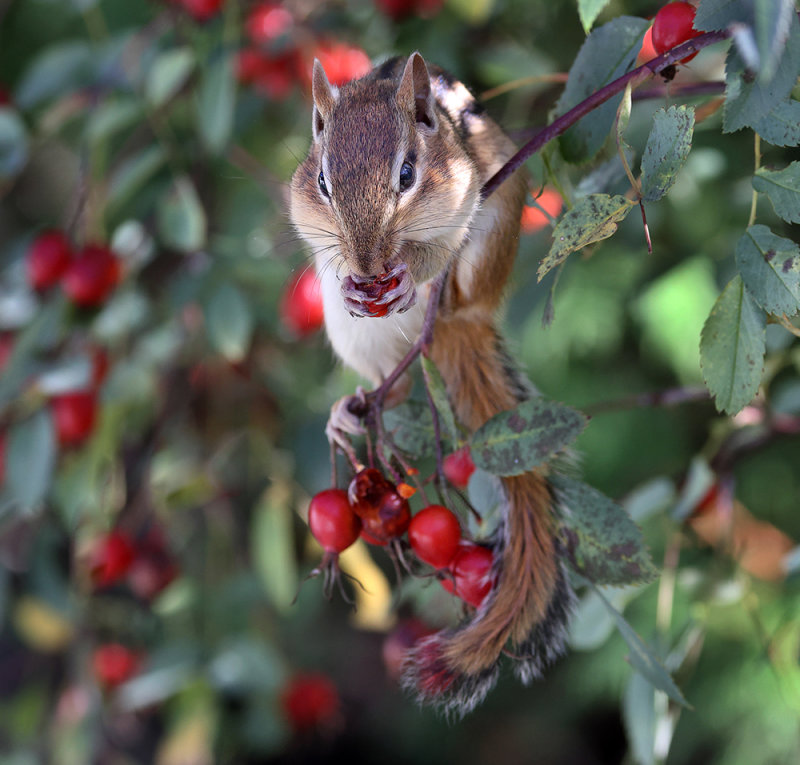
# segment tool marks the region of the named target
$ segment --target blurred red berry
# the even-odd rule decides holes
[[[294,333],[302,337],[307,335],[317,330],[322,326],[324,319],[323,305],[319,279],[314,271],[309,268],[303,270],[292,279],[287,286],[280,304],[280,314],[283,324]]]
[[[465,446],[460,449],[446,456],[443,461],[443,471],[445,476],[450,482],[454,486],[461,489],[466,488],[472,475],[476,469],[470,453],[469,446]]]
[[[401,674],[404,661],[409,650],[421,639],[435,632],[433,628],[416,618],[409,618],[399,621],[395,628],[385,637],[382,647],[382,658],[388,674],[391,678],[397,680]]]
[[[100,684],[107,688],[113,688],[125,682],[137,674],[141,664],[141,658],[138,653],[119,643],[107,643],[99,646],[93,651],[91,663],[94,674]]]
[[[493,561],[493,554],[491,549],[468,542],[462,542],[449,566],[449,570],[452,576],[441,579],[441,583],[445,590],[456,595],[466,602],[476,607],[480,606],[492,588],[491,570]]]
[[[101,305],[108,297],[118,283],[120,275],[120,264],[118,259],[110,249],[103,245],[90,244],[84,247],[70,263],[62,278],[62,289],[75,304],[84,307],[95,307]]]
[[[441,10],[444,0],[375,0],[375,4],[383,13],[391,18],[395,21],[399,21],[413,14],[428,18],[432,17]]]
[[[658,54],[653,45],[652,38],[653,26],[651,25],[645,33],[640,51],[637,57],[637,65],[641,65],[649,61],[658,56]]]
[[[194,18],[199,21],[206,21],[212,18],[220,12],[221,8],[224,4],[226,0],[177,0],[178,4],[182,5],[185,10]]]
[[[287,9],[276,3],[264,2],[255,6],[248,15],[245,26],[248,35],[253,42],[257,44],[269,43],[288,32],[293,22],[293,17]]]
[[[545,188],[536,199],[536,205],[526,205],[523,209],[521,221],[521,225],[523,233],[531,233],[537,231],[546,226],[550,225],[551,218],[557,218],[563,208],[563,199],[555,189]]]
[[[79,391],[55,396],[51,399],[51,406],[56,435],[58,443],[63,446],[72,446],[80,444],[91,435],[96,421],[98,405],[96,392],[92,391]]]
[[[282,708],[286,717],[294,730],[298,732],[305,732],[316,728],[329,727],[339,718],[341,704],[337,689],[329,677],[321,673],[302,673],[292,677],[283,691],[280,698]]]
[[[121,581],[129,572],[136,556],[135,544],[129,535],[119,530],[113,530],[106,535],[97,540],[90,553],[88,562],[91,581],[96,587],[105,587]]]
[[[314,58],[318,58],[323,66],[331,84],[339,86],[365,75],[371,70],[372,66],[369,58],[363,50],[354,46],[344,43],[332,41],[323,41],[318,44],[306,66],[305,74],[308,86],[310,87]]]
[[[49,288],[59,281],[69,265],[72,258],[72,251],[66,235],[62,231],[51,230],[42,233],[34,239],[27,253],[26,262],[29,283],[36,290],[43,290]]]
[[[140,598],[144,600],[151,600],[167,587],[178,575],[178,568],[169,549],[161,527],[153,525],[141,539],[137,540],[135,556],[128,573],[128,582],[132,591]]]
[[[0,333],[0,373],[4,370],[14,350],[14,336],[10,333]]]
[[[652,27],[652,41],[653,47],[658,54],[662,54],[675,47],[703,33],[693,28],[696,11],[695,7],[686,2],[671,2],[661,8],[656,15]],[[694,53],[681,60],[681,63],[686,63],[698,55]]]
[[[12,103],[11,95],[8,89],[0,84],[0,106],[10,106]]]

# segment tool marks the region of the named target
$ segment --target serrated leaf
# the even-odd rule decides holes
[[[56,96],[61,96],[89,82],[93,58],[89,45],[84,41],[68,41],[45,46],[27,68],[15,92],[14,101],[21,108],[26,110],[37,106],[43,102]]]
[[[182,252],[194,252],[205,245],[207,224],[205,212],[194,185],[187,175],[177,178],[158,206],[157,216],[159,231],[162,241],[169,247]]]
[[[236,95],[236,85],[234,59],[230,54],[216,61],[204,71],[200,86],[197,110],[199,133],[206,147],[214,153],[220,153],[228,144],[233,126]]]
[[[248,352],[252,336],[254,322],[251,308],[244,294],[231,283],[223,283],[211,296],[206,311],[206,323],[208,335],[212,346],[228,360],[235,363],[241,361]]]
[[[523,402],[514,408],[500,413],[481,426],[473,435],[470,442],[471,455],[476,466],[495,475],[510,476],[525,473],[568,445],[582,432],[589,419],[580,412],[562,404],[537,397]]]
[[[685,106],[670,106],[668,110],[660,109],[655,113],[653,126],[648,137],[641,161],[642,179],[642,197],[645,201],[654,202],[662,198],[672,186],[690,151],[694,125],[694,107]]]
[[[435,437],[432,418],[428,404],[417,401],[409,401],[384,412],[383,419],[385,428],[398,448],[412,458],[420,458],[430,456],[435,452]]]
[[[608,238],[616,232],[618,223],[624,219],[635,203],[619,195],[611,196],[604,194],[592,194],[577,201],[574,207],[562,216],[553,233],[553,243],[550,250],[538,267],[537,276],[539,282],[552,269],[564,261],[571,252],[578,250],[592,243]]]
[[[763,167],[758,169],[752,183],[756,191],[767,194],[777,214],[786,221],[792,223],[800,223],[800,161],[795,161],[782,170],[773,171]]]
[[[147,101],[151,106],[157,108],[165,104],[173,98],[187,82],[195,67],[196,62],[193,50],[187,46],[175,48],[161,53],[153,62],[149,70],[145,81],[144,94]]]
[[[255,567],[270,600],[277,609],[285,611],[290,607],[296,595],[298,583],[297,565],[294,550],[293,511],[290,506],[290,494],[287,487],[276,484],[266,491],[259,500],[254,512],[252,532],[252,553]]]
[[[759,77],[765,81],[770,81],[774,75],[778,63],[785,47],[791,26],[792,16],[795,12],[795,0],[755,0],[754,12],[754,23],[755,35],[760,61]]]
[[[775,235],[767,226],[758,224],[749,227],[744,235],[738,240],[735,253],[737,266],[746,287],[761,307],[769,313],[793,315],[800,309],[800,247],[792,241]]]
[[[581,23],[586,34],[589,34],[590,30],[601,11],[608,4],[609,0],[578,0],[578,10]]]
[[[50,489],[56,458],[56,446],[52,421],[49,410],[42,409],[26,420],[11,428],[7,449],[6,480],[11,493],[23,513],[31,513],[41,504]]]
[[[16,110],[6,107],[0,106],[0,179],[5,179],[13,177],[23,169],[28,159],[29,147],[29,141],[27,131],[23,122]]]
[[[761,379],[765,349],[766,315],[746,290],[741,276],[737,275],[727,285],[715,303],[701,333],[700,349],[702,373],[707,386],[714,397],[717,409],[730,414],[736,413],[752,400],[756,393]]]
[[[691,708],[667,671],[621,614],[613,607],[600,590],[593,583],[588,584],[597,593],[603,603],[613,616],[619,631],[628,646],[630,653],[628,658],[633,668],[657,689],[663,691],[671,699],[682,706]]]
[[[457,442],[459,438],[459,431],[446,389],[444,382],[438,369],[428,357],[422,355],[422,368],[426,386],[439,415],[440,421],[453,443]]]
[[[594,30],[585,40],[570,70],[567,84],[556,108],[556,116],[562,115],[605,85],[629,71],[633,66],[640,49],[643,36],[650,23],[646,20],[633,17],[621,16]],[[612,128],[618,105],[622,95],[612,98],[580,120],[562,135],[559,140],[562,154],[567,161],[576,163],[588,161],[599,151]]]
[[[145,185],[166,162],[166,154],[161,145],[157,144],[146,148],[132,157],[125,160],[113,173],[110,180],[107,202],[109,210],[115,212],[132,198],[140,188]]]
[[[771,112],[753,123],[752,127],[760,135],[762,139],[775,146],[797,146],[800,142],[800,102],[786,98],[778,104]]]
[[[788,97],[800,73],[800,24],[795,14],[792,14],[789,36],[782,54],[775,67],[774,76],[768,81],[751,73],[735,46],[731,46],[726,63],[726,83],[725,102],[723,114],[723,132],[728,133],[758,124],[774,109]]]
[[[562,476],[558,476],[552,479],[560,501],[570,511],[562,519],[562,543],[573,568],[584,577],[598,584],[626,585],[642,583],[654,579],[658,573],[645,547],[639,528],[621,506],[587,484]]]

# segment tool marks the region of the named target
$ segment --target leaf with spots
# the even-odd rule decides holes
[[[761,137],[765,141],[775,146],[797,146],[800,142],[800,102],[787,98],[779,103],[772,111],[753,123],[752,127]]]
[[[654,115],[653,126],[648,137],[641,161],[642,177],[642,198],[648,202],[655,202],[662,198],[672,186],[690,151],[695,120],[693,106],[671,106],[668,110],[660,109]]]
[[[500,413],[481,426],[472,437],[470,444],[471,453],[476,466],[496,475],[507,476],[522,474],[545,461],[573,441],[584,429],[589,419],[585,415],[565,405],[537,397],[524,402],[512,409]]]
[[[625,218],[635,203],[619,195],[611,196],[604,194],[591,194],[579,200],[560,220],[553,233],[554,242],[550,250],[539,265],[537,275],[539,282],[552,269],[562,263],[570,253],[593,243],[610,237],[616,232],[618,223]]]
[[[641,583],[651,581],[657,576],[657,571],[644,544],[640,530],[625,510],[618,504],[587,484],[562,476],[552,478],[560,502],[569,512],[562,517],[561,542],[572,567],[583,576],[598,584],[620,585]]]
[[[411,458],[416,459],[433,455],[435,450],[435,435],[431,413],[427,402],[409,401],[384,412],[383,419],[384,427],[398,448]]]
[[[784,220],[791,223],[800,223],[800,161],[795,161],[782,170],[770,170],[763,167],[758,169],[752,183],[755,190],[768,196],[777,214]]]
[[[731,414],[736,413],[752,400],[756,393],[761,379],[765,349],[766,315],[746,290],[741,276],[737,275],[727,285],[715,303],[702,331],[700,345],[701,366],[704,379],[714,398],[718,410]]]
[[[766,225],[752,225],[739,240],[736,247],[736,262],[746,288],[764,310],[772,314],[793,316],[800,308],[800,247],[791,240],[777,236]]]

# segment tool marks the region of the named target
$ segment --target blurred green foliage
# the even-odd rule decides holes
[[[406,698],[385,671],[380,651],[394,611],[383,617],[382,629],[365,629],[344,602],[324,600],[317,581],[300,583],[320,559],[302,519],[309,496],[331,483],[324,427],[331,402],[355,389],[357,377],[335,364],[321,332],[300,337],[283,323],[280,308],[291,277],[310,262],[286,220],[286,184],[310,141],[310,106],[302,67],[290,69],[289,88],[280,93],[237,79],[237,53],[247,46],[246,18],[259,3],[230,1],[201,23],[176,1],[12,0],[0,4],[0,85],[8,95],[0,109],[0,330],[3,347],[0,410],[5,472],[0,491],[0,758],[5,763],[159,763],[354,762],[777,764],[800,760],[800,621],[796,545],[800,537],[800,344],[783,326],[767,327],[765,374],[756,400],[736,417],[721,416],[701,391],[700,331],[719,293],[736,273],[735,248],[749,221],[754,157],[752,130],[725,133],[717,96],[680,97],[680,86],[724,79],[726,43],[706,48],[659,97],[634,102],[625,138],[639,162],[657,109],[680,99],[697,108],[691,152],[667,197],[646,207],[653,252],[648,255],[640,217],[634,209],[612,239],[569,256],[553,293],[554,320],[541,325],[555,273],[537,283],[536,268],[550,246],[550,229],[523,236],[504,321],[516,356],[544,395],[593,414],[577,445],[585,479],[622,503],[640,525],[663,577],[647,586],[602,590],[673,676],[691,709],[676,706],[629,668],[628,647],[594,593],[586,590],[574,621],[571,654],[530,689],[504,677],[485,705],[463,722],[450,724]],[[570,70],[588,29],[624,15],[651,17],[660,4],[643,0],[561,3],[544,0],[451,0],[396,19],[369,0],[318,2],[286,2],[293,25],[262,47],[270,62],[333,39],[363,49],[373,61],[418,50],[481,93],[520,79],[519,85],[486,102],[492,115],[520,142],[548,122],[564,87],[541,76]],[[95,310],[76,309],[56,289],[39,296],[28,287],[24,264],[31,241],[44,228],[65,229],[76,243],[106,241],[122,261],[124,278],[107,303]],[[626,194],[630,188],[611,140],[591,163],[569,167],[553,145],[527,162],[535,188],[555,182],[570,202],[589,193]],[[59,448],[47,399],[76,382],[86,386],[95,349],[107,352],[111,368],[100,388],[99,419],[85,445]],[[316,730],[294,731],[282,700],[293,675],[318,669],[334,680],[342,700],[339,715]],[[124,531],[153,560],[107,586],[97,585],[97,547],[112,528]],[[395,611],[445,625],[458,617],[458,607],[440,588],[413,582],[403,585]],[[122,642],[140,656],[139,672],[117,688],[104,688],[91,661],[97,645]],[[796,243],[798,234],[760,194],[756,220]],[[763,143],[761,166],[783,169],[797,150]],[[374,555],[377,574],[358,557],[357,570],[393,582],[394,573],[385,556]],[[787,2],[762,3],[785,18]],[[651,393],[677,389],[675,402]]]

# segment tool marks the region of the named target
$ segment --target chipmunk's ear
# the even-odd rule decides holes
[[[412,114],[416,123],[433,130],[437,128],[437,119],[435,109],[435,102],[431,88],[429,72],[423,58],[418,52],[414,52],[409,58],[405,66],[397,92],[398,104]]]
[[[314,106],[312,120],[313,139],[317,140],[322,133],[325,124],[332,112],[338,96],[338,89],[331,85],[320,61],[316,58],[313,65],[312,86],[312,95]]]

